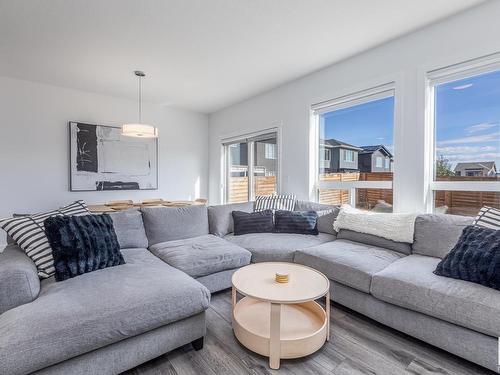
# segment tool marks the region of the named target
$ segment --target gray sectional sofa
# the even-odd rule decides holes
[[[318,236],[291,234],[252,234],[233,236],[232,210],[253,211],[252,203],[205,207],[197,206],[182,208],[145,208],[140,211],[126,211],[112,214],[118,238],[126,264],[89,273],[61,282],[50,279],[39,281],[33,262],[13,243],[0,254],[0,374],[116,374],[190,342],[199,350],[205,331],[205,313],[210,301],[210,293],[229,288],[233,271],[251,262],[274,261],[295,262],[314,267],[330,277],[333,300],[385,324],[497,372],[498,340],[500,333],[500,292],[473,283],[436,276],[432,271],[457,240],[463,227],[471,223],[471,218],[446,215],[421,215],[416,219],[414,244],[397,243],[378,237],[342,230],[337,235],[332,226],[337,207],[298,201],[296,210],[314,209],[320,213]]]

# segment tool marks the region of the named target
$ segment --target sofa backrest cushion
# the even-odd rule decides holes
[[[253,210],[254,202],[245,202],[243,203],[238,203],[221,205],[209,206],[208,211],[209,229],[210,233],[217,236],[222,237],[234,231],[234,223],[232,215],[232,211],[239,211],[251,213]]]
[[[316,211],[333,210],[331,209],[337,208],[338,210],[339,206],[337,205],[332,205],[317,203],[316,202],[302,201],[299,200],[298,202],[297,200],[294,211],[311,211],[311,210]]]
[[[396,251],[403,254],[410,255],[411,253],[411,246],[409,243],[399,242],[394,241],[370,234],[362,233],[345,229],[341,229],[337,235],[337,239],[343,239],[366,244],[391,250]]]
[[[415,223],[415,237],[412,249],[412,253],[440,258],[444,258],[448,253],[456,244],[462,232],[465,227],[472,224],[474,218],[471,217],[445,214],[426,214],[417,216]]]
[[[337,217],[339,212],[339,207],[335,207],[331,209],[323,210],[316,211],[318,215],[317,222],[317,227],[319,232],[328,233],[328,234],[337,235],[337,232],[333,229],[333,224]]]
[[[206,205],[195,205],[175,208],[173,207],[147,207],[141,208],[146,233],[148,240],[149,246],[163,242],[200,236],[209,234],[208,214]]]
[[[121,249],[128,248],[148,248],[148,239],[145,231],[142,214],[138,209],[131,209],[127,210],[109,213],[109,215],[113,220],[115,232]]]
[[[319,233],[320,232],[336,235],[337,233],[333,228],[333,224],[339,212],[340,206],[336,205],[331,205],[318,203],[314,202],[304,201],[297,201],[295,207],[295,211],[316,211],[318,214],[317,225]]]

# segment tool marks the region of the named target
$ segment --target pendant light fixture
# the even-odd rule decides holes
[[[139,123],[122,124],[122,135],[125,136],[135,137],[150,138],[158,138],[158,129],[152,125],[142,124],[142,78],[145,77],[145,73],[141,71],[134,71],[134,74],[138,77],[139,81]]]

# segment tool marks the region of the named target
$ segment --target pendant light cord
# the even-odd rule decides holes
[[[139,76],[139,124],[142,124],[142,76]]]

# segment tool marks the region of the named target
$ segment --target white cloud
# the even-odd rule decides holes
[[[458,86],[453,87],[453,90],[463,90],[471,87],[474,85],[471,83],[467,84],[466,84]]]
[[[445,155],[443,156],[451,162],[478,162],[495,161],[496,159],[500,159],[500,153],[484,153],[480,154],[461,154],[449,155]]]
[[[461,138],[451,139],[437,142],[438,147],[439,146],[457,144],[477,143],[492,142],[497,141],[495,142],[500,142],[500,132],[495,132],[495,133],[480,135],[463,137]]]
[[[487,146],[449,146],[445,147],[437,147],[436,150],[439,153],[444,155],[463,154],[472,154],[481,153],[494,152],[500,149],[499,147]]]
[[[480,123],[467,127],[466,129],[468,133],[474,133],[483,131],[496,127],[498,127],[498,123]]]

